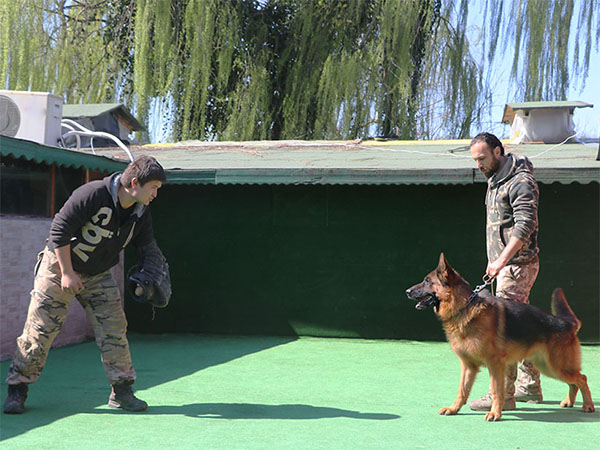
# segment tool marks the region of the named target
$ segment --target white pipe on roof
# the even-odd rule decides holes
[[[92,139],[95,137],[110,139],[116,143],[121,149],[125,151],[131,161],[135,161],[132,154],[122,141],[115,136],[107,132],[95,131],[90,130],[84,127],[80,124],[70,119],[63,119],[60,124],[72,130],[62,135],[63,143],[65,138],[73,135],[77,137],[77,150],[80,150],[80,140],[79,136],[91,137]],[[94,155],[95,151],[93,147],[93,142],[91,149]],[[74,128],[79,128],[79,130],[75,130]]]

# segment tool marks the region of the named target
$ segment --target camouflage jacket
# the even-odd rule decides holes
[[[513,257],[508,264],[527,264],[536,259],[539,252],[537,244],[538,226],[538,211],[539,191],[537,183],[533,175],[533,166],[527,157],[512,154],[508,154],[503,167],[489,179],[486,197],[487,222],[486,229],[487,251],[488,260],[492,262],[496,260],[513,236],[523,241],[524,245]]]

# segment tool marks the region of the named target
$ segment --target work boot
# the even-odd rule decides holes
[[[528,391],[527,389],[521,386],[517,386],[515,394],[515,400],[520,402],[535,403],[541,403],[543,400],[543,396],[541,390],[537,392]]]
[[[118,408],[133,412],[139,412],[147,409],[147,403],[135,397],[132,390],[131,385],[133,384],[132,380],[127,382],[119,383],[112,386],[112,391],[109,398],[108,406],[114,408]]]
[[[24,383],[13,385],[8,385],[8,396],[4,404],[3,412],[6,414],[22,414],[24,411],[24,405],[26,398],[27,400],[28,385]]]
[[[488,393],[479,399],[469,402],[468,405],[472,410],[477,411],[490,411],[492,404],[492,393]],[[503,411],[515,410],[516,408],[515,398],[513,397],[505,398],[503,407]]]

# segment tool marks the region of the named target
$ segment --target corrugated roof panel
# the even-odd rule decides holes
[[[79,151],[47,146],[30,141],[7,137],[0,135],[0,154],[3,156],[12,156],[16,158],[22,158],[39,163],[54,164],[64,167],[68,167],[88,169],[103,172],[105,171],[110,172],[122,171],[126,167],[127,163],[112,159],[108,157],[86,153]]]
[[[63,117],[73,118],[86,117],[96,117],[106,113],[111,112],[122,107],[123,105],[119,103],[101,103],[97,104],[63,104]]]
[[[434,170],[394,170],[372,169],[340,169],[331,168],[325,169],[224,169],[216,171],[215,184],[311,184],[315,185],[356,184],[472,184],[474,175],[471,169],[450,170],[446,169]]]
[[[145,154],[155,156],[167,171],[168,182],[175,184],[469,184],[486,182],[485,178],[476,168],[469,151],[469,140],[448,141],[274,141],[252,142],[191,142],[163,145],[159,144],[130,147],[134,157]],[[525,144],[515,145],[505,142],[506,151],[528,156],[534,164],[536,177],[542,183],[600,182],[600,161],[596,161],[597,145],[571,144],[556,145],[542,144]],[[80,156],[79,164],[111,165],[116,164],[121,171],[129,161],[121,149],[100,148],[95,153],[115,159],[102,158],[70,150],[55,149],[54,162],[68,162],[67,157]],[[27,148],[39,159],[45,154],[39,149],[53,149],[30,142]]]
[[[485,178],[477,170],[469,152],[470,140],[449,140],[445,141],[278,141],[248,142],[188,142],[164,145],[156,144],[131,148],[134,154],[150,154],[156,157],[168,171],[168,182],[186,184],[202,183],[221,184],[465,184],[485,182]],[[563,183],[600,181],[600,162],[595,160],[598,148],[594,145],[572,144],[557,145],[539,144],[527,144],[515,145],[505,142],[506,151],[529,156],[535,167],[537,179],[544,183],[559,182]],[[114,150],[102,149],[101,153],[118,155]]]

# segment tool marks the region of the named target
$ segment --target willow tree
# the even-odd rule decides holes
[[[395,135],[404,138],[466,137],[490,106],[493,73],[506,69],[498,64],[508,56],[516,100],[551,100],[564,98],[571,82],[585,83],[593,47],[598,48],[600,36],[600,0],[480,0],[475,6],[484,7],[479,34],[473,32],[473,3],[464,0],[124,0],[14,0],[0,3],[0,77],[8,89],[41,90],[62,94],[67,102],[123,101],[144,121],[167,113],[172,139],[322,139],[362,137],[371,134]]]
[[[65,100],[76,102],[92,102],[119,97],[128,98],[131,72],[130,58],[128,53],[133,44],[132,26],[134,19],[131,6],[134,0],[106,1],[87,1],[73,2],[62,0],[12,0],[0,2],[0,76],[5,88],[17,90],[50,91],[64,96]]]

